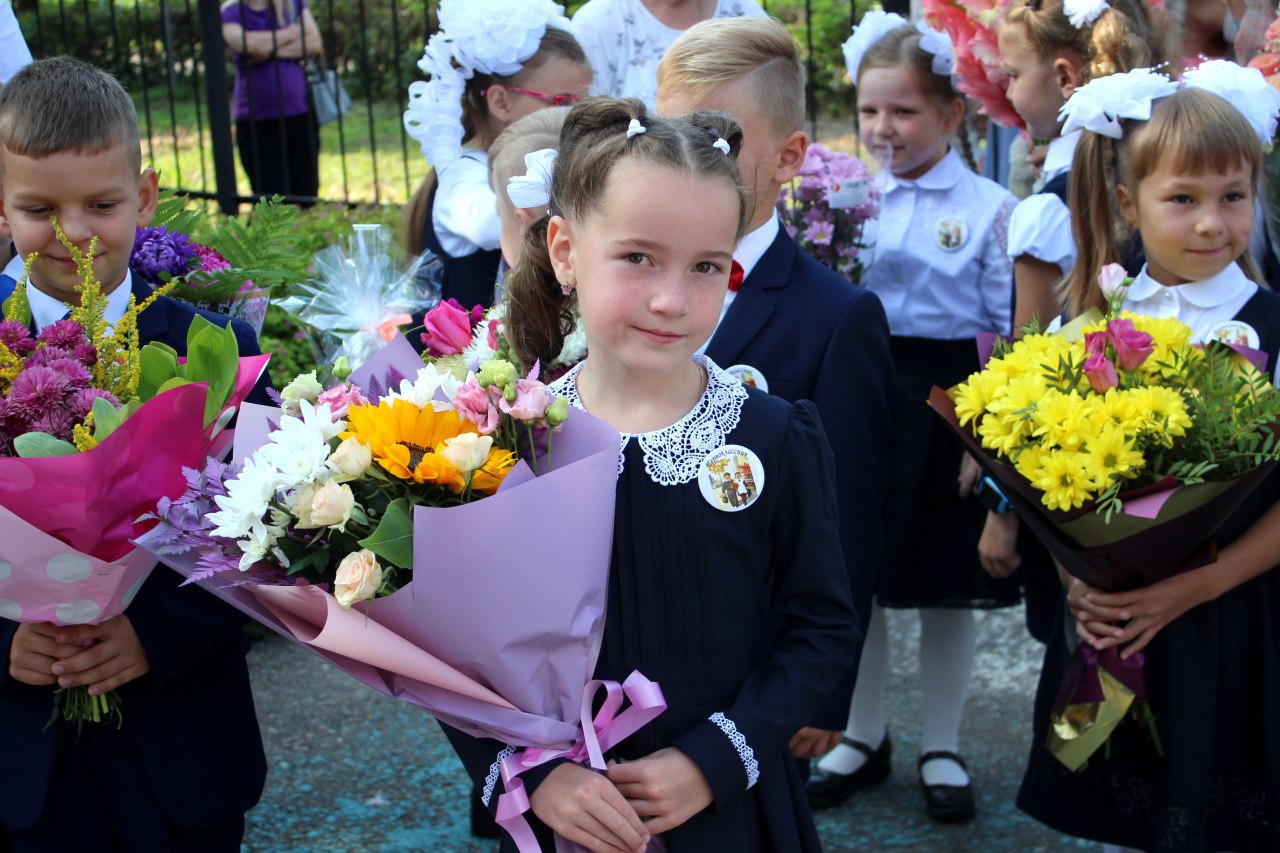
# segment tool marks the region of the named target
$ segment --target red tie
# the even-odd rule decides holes
[[[736,259],[732,261],[728,290],[735,293],[739,291],[744,277],[744,269]]]

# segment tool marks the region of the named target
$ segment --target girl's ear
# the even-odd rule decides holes
[[[504,126],[510,123],[511,109],[510,94],[505,86],[498,84],[490,84],[485,91],[486,104],[490,115]]]
[[[1129,227],[1136,231],[1139,227],[1139,222],[1136,198],[1126,185],[1121,184],[1116,186],[1117,204],[1121,216]]]
[[[946,107],[943,111],[944,128],[947,135],[954,134],[960,127],[965,115],[966,106],[965,101],[962,97],[957,97],[949,100]]]
[[[547,227],[547,238],[549,259],[557,280],[561,282],[571,282],[575,280],[572,258],[573,246],[573,239],[570,223],[559,215],[550,217]]]
[[[1084,74],[1079,64],[1067,56],[1059,56],[1053,63],[1052,67],[1054,78],[1064,101],[1070,98],[1077,88],[1085,84]]]

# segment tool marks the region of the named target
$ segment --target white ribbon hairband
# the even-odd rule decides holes
[[[558,153],[556,149],[543,149],[526,154],[524,160],[526,171],[525,175],[511,177],[508,181],[507,194],[515,208],[535,208],[549,205],[554,168]]]
[[[950,35],[945,32],[933,29],[922,20],[916,23],[917,30],[921,33],[920,47],[932,56],[931,69],[937,75],[948,77],[952,76],[955,60],[955,51]]]
[[[1079,129],[1087,130],[1116,139],[1122,138],[1121,119],[1145,121],[1150,119],[1153,101],[1177,92],[1180,84],[1150,69],[1136,69],[1129,72],[1096,78],[1075,91],[1060,111],[1059,118],[1064,121],[1063,135]],[[1215,60],[1203,64],[1183,77],[1184,85],[1214,93],[1238,109],[1257,133],[1264,144],[1269,144],[1274,137],[1280,105],[1280,92],[1268,84],[1260,71],[1223,60]]]
[[[722,137],[718,137],[712,144],[712,147],[720,151],[726,156],[730,154],[731,148],[729,142]]]
[[[851,36],[844,42],[842,48],[848,72],[855,84],[858,78],[858,72],[867,51],[889,32],[909,22],[896,13],[887,13],[879,9],[874,9],[865,13],[858,25],[853,28]]]
[[[629,139],[637,135],[643,134],[647,132],[647,128],[643,126],[639,120],[635,118],[632,118],[626,130],[626,139]]]
[[[1090,26],[1105,12],[1112,7],[1104,0],[1063,0],[1063,13],[1074,27],[1078,29]]]

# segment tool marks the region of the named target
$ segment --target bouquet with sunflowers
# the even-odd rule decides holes
[[[1098,279],[1111,304],[1106,317],[1094,311],[1052,334],[1029,333],[1014,343],[998,342],[982,370],[948,391],[935,387],[930,401],[1066,572],[1104,590],[1136,589],[1214,560],[1214,533],[1277,465],[1280,395],[1264,373],[1266,354],[1222,343],[1192,344],[1190,328],[1178,321],[1119,312],[1129,278],[1119,265],[1108,265]],[[1145,693],[1140,653],[1124,662],[1114,648],[1097,654],[1079,649],[1080,661],[1061,696],[1055,718],[1053,752],[1074,770],[1098,748],[1131,706],[1141,709]]]
[[[187,471],[189,490],[179,499],[161,501],[155,514],[161,523],[139,542],[183,574],[278,632],[317,653],[374,689],[418,705],[462,731],[522,746],[566,747],[583,739],[582,709],[602,628],[610,552],[618,433],[580,411],[567,423],[567,401],[552,398],[534,370],[524,377],[506,360],[488,360],[463,380],[424,364],[403,337],[398,337],[357,371],[334,365],[340,383],[326,390],[309,374],[283,389],[280,408],[248,407],[238,427],[233,462]],[[548,507],[579,525],[572,536],[548,536],[546,520]]]

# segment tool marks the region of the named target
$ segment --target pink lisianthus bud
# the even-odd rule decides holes
[[[1104,296],[1110,300],[1120,292],[1122,288],[1127,288],[1126,282],[1130,279],[1124,267],[1119,264],[1112,263],[1104,266],[1098,276],[1097,281]]]
[[[1140,366],[1153,352],[1154,342],[1150,334],[1136,330],[1131,319],[1116,319],[1108,322],[1106,333],[1108,340],[1114,349],[1118,366],[1123,370],[1130,371]]]
[[[1105,355],[1107,340],[1107,335],[1105,331],[1089,332],[1085,336],[1085,348],[1087,355]]]
[[[460,353],[471,343],[471,315],[460,308],[454,300],[448,300],[438,304],[425,315],[424,322],[425,330],[421,338],[431,355],[436,357]]]
[[[499,421],[499,414],[487,391],[471,376],[458,390],[453,399],[454,408],[460,416],[475,424],[481,434],[491,435],[496,431]]]
[[[501,410],[518,420],[529,422],[545,420],[546,410],[554,401],[545,384],[534,379],[518,379],[515,384],[515,398],[509,402],[504,398],[498,403]]]
[[[330,403],[332,418],[335,422],[346,417],[349,407],[355,405],[363,405],[369,403],[362,395],[358,386],[347,386],[343,384],[326,390],[319,394],[316,400],[317,405]]]
[[[489,349],[497,353],[500,348],[500,343],[498,337],[502,325],[501,321],[497,319],[489,320],[487,334],[487,344]]]
[[[1102,394],[1118,385],[1118,376],[1114,365],[1103,354],[1092,354],[1086,359],[1083,369],[1086,377],[1095,391]]]

